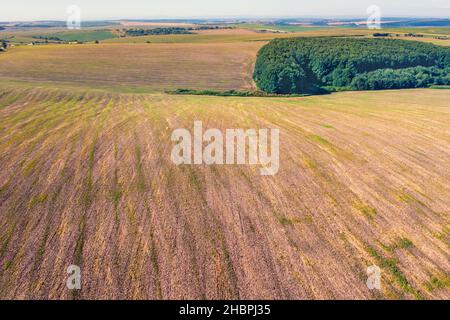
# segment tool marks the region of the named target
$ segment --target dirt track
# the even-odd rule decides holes
[[[449,298],[450,128],[450,90],[408,90],[404,91],[344,93],[308,98],[229,98],[99,93],[99,92],[0,87],[0,298],[38,298],[217,299],[408,298]],[[194,120],[201,120],[208,128],[281,128],[281,169],[275,177],[261,177],[256,166],[175,166],[170,162],[171,134],[175,128],[192,128]],[[82,267],[82,290],[77,295],[65,288],[66,270],[71,263]],[[383,268],[382,292],[370,292],[366,286],[366,268],[374,263]]]

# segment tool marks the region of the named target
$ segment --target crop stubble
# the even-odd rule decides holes
[[[174,299],[285,298],[449,298],[448,279],[450,268],[448,257],[450,195],[448,165],[450,149],[448,90],[420,90],[344,93],[309,98],[231,98],[112,93],[54,88],[35,88],[2,85],[0,101],[0,213],[0,298],[137,298]],[[256,166],[174,166],[170,160],[172,129],[191,128],[194,120],[201,120],[207,128],[281,128],[281,169],[275,177],[261,177]],[[72,264],[81,265],[83,289],[77,295],[65,288],[66,268]],[[381,293],[370,292],[366,286],[366,268],[375,263],[383,268],[383,288]]]

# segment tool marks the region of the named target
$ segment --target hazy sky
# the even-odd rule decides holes
[[[382,10],[383,16],[411,16],[450,17],[450,0],[310,0],[129,0],[125,1],[109,0],[0,0],[0,21],[27,20],[42,20],[46,19],[63,20],[67,18],[66,9],[68,5],[79,5],[82,10],[82,18],[87,20],[98,19],[129,18],[148,18],[213,17],[253,17],[257,16],[266,17],[296,16],[300,17],[309,16],[365,16],[367,7],[371,5],[378,5]]]

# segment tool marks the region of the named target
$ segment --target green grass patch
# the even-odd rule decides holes
[[[288,95],[274,94],[268,93],[261,91],[248,91],[230,90],[226,91],[204,90],[182,89],[177,89],[175,90],[168,90],[164,91],[168,94],[177,95],[202,95],[206,96],[235,97],[301,97],[310,96],[307,94],[296,94]]]
[[[153,269],[156,275],[155,280],[155,286],[156,284],[155,292],[157,299],[161,299],[163,298],[161,286],[160,275],[160,270],[159,266],[157,252],[154,237],[153,228],[150,232],[150,237],[151,245],[149,249],[149,254],[151,261]],[[150,210],[146,202],[146,208],[149,213],[151,211]]]
[[[449,239],[450,235],[450,228],[448,227],[444,227],[442,231],[443,232],[437,232],[433,234],[434,237],[439,240],[446,244],[449,249],[450,249],[450,243]]]
[[[279,223],[283,226],[289,226],[294,224],[293,220],[287,218],[282,216],[277,216],[277,219]]]
[[[2,244],[0,248],[0,258],[2,258],[5,253],[11,239],[16,228],[17,222],[13,222],[15,223],[10,227],[6,233],[1,235],[0,239],[1,239]]]
[[[143,173],[142,159],[141,161],[142,156],[140,147],[136,138],[135,151],[136,164],[137,178],[137,188],[139,192],[144,192],[147,188],[145,180],[144,171]]]
[[[88,167],[86,176],[84,184],[84,188],[82,196],[83,213],[78,227],[78,235],[75,248],[74,255],[74,260],[76,265],[81,265],[84,245],[85,239],[86,217],[86,213],[92,201],[92,189],[93,187],[92,176],[94,164],[96,147],[97,139],[98,136],[96,135],[91,146],[89,151],[88,162]],[[73,294],[74,298],[78,297],[79,292],[74,292]]]
[[[7,261],[4,263],[3,270],[6,271],[11,267],[12,263],[12,261]]]
[[[8,183],[5,183],[4,185],[0,187],[0,195],[1,195],[6,191],[8,187]]]
[[[402,237],[397,240],[392,244],[391,245],[387,245],[381,244],[382,248],[389,252],[392,252],[399,249],[406,249],[414,247],[414,245],[412,241],[405,237]]]
[[[23,170],[23,174],[26,176],[28,176],[34,172],[37,162],[37,160],[30,160],[24,165]]]
[[[310,140],[311,140],[320,144],[321,145],[328,147],[334,147],[333,144],[332,144],[324,138],[318,135],[311,135],[309,136]]]
[[[88,168],[86,177],[85,182],[85,186],[83,194],[83,204],[86,210],[90,204],[92,200],[92,173],[94,164],[95,156],[96,139],[95,139],[91,147],[89,152],[88,163]]]
[[[316,161],[308,157],[304,157],[306,158],[303,158],[303,162],[306,168],[308,168],[312,170],[318,169],[317,168],[318,166]]]
[[[435,276],[430,279],[430,281],[425,284],[426,289],[430,292],[434,291],[435,290],[443,289],[445,288],[450,289],[450,275],[446,275],[444,276]]]
[[[404,292],[412,294],[415,298],[419,300],[423,299],[422,295],[418,291],[413,288],[409,282],[406,277],[398,267],[398,262],[396,259],[392,259],[386,258],[379,253],[378,253],[376,249],[366,244],[366,250],[370,256],[371,256],[375,259],[377,264],[382,268],[388,271],[398,284]]]
[[[370,219],[371,219],[375,218],[377,214],[377,210],[375,208],[360,200],[358,200],[352,203],[353,207],[359,211],[365,216]]]
[[[39,204],[43,203],[48,199],[48,195],[44,194],[39,194],[41,195],[34,196],[31,200],[29,204],[30,207],[33,207]]]
[[[421,201],[417,199],[411,195],[403,191],[400,191],[396,193],[396,196],[399,201],[409,204],[419,204],[425,207],[426,205]]]
[[[239,296],[238,284],[238,280],[231,256],[227,247],[226,241],[223,235],[223,233],[218,233],[219,240],[221,244],[223,254],[225,270],[228,276],[229,280],[229,286],[228,290],[230,295],[232,298],[231,299],[239,300],[240,294]]]
[[[128,205],[126,211],[128,220],[131,226],[136,226],[136,221],[137,221],[136,217],[136,213],[134,207],[133,209],[132,205]]]
[[[188,177],[190,185],[194,187],[198,190],[201,191],[202,187],[202,182],[200,178],[198,176],[193,170],[189,168],[188,173]]]
[[[122,197],[123,193],[121,189],[120,191],[120,186],[118,182],[118,178],[117,175],[118,175],[117,170],[115,170],[114,175],[114,188],[111,193],[112,193],[111,195],[114,205],[115,208],[117,209],[119,202]]]
[[[396,249],[404,249],[413,247],[414,245],[412,241],[406,238],[401,238],[398,242],[393,245],[393,248]]]
[[[37,40],[51,40],[65,42],[86,42],[101,41],[103,40],[117,38],[117,36],[109,31],[105,30],[99,30],[95,31],[91,31],[69,32],[60,32],[51,34],[41,35],[33,37]]]
[[[323,147],[329,152],[334,155],[337,156],[344,158],[348,160],[353,160],[354,156],[350,153],[334,145],[330,142],[324,138],[318,135],[309,135],[308,138],[312,141],[317,143]]]
[[[113,202],[115,214],[115,219],[116,223],[119,223],[119,213],[118,208],[121,197],[122,199],[123,192],[120,185],[118,172],[119,170],[116,165],[114,170],[113,177],[111,193],[111,197]],[[114,158],[117,164],[118,159],[119,149],[116,142],[115,142],[114,147]]]
[[[450,86],[444,85],[434,85],[429,87],[432,89],[444,89],[449,90],[450,88]]]

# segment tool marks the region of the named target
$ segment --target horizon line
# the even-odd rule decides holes
[[[334,19],[367,19],[367,16],[357,15],[342,15],[330,16],[326,15],[320,16],[311,15],[299,16],[247,16],[249,15],[241,16],[233,16],[194,16],[166,17],[162,16],[158,17],[123,17],[101,18],[89,18],[81,20],[92,22],[99,21],[149,21],[156,20],[160,21],[162,20],[166,21],[181,20],[243,20],[258,19],[262,20],[289,19],[323,19],[327,20]],[[390,19],[431,19],[450,20],[450,18],[439,16],[398,15],[388,15],[382,18],[383,20]],[[55,19],[26,19],[24,20],[0,20],[0,23],[17,22],[63,22],[67,20]]]

